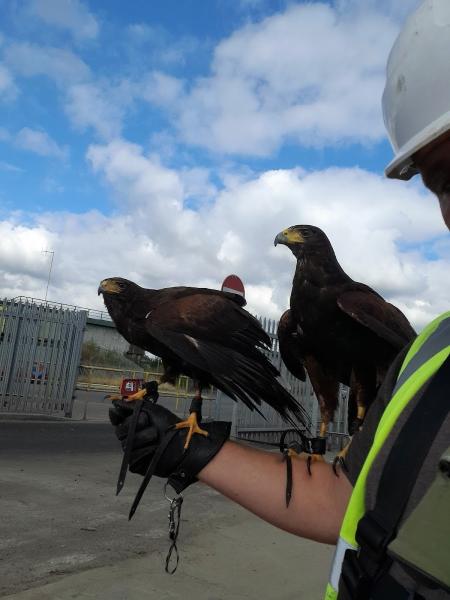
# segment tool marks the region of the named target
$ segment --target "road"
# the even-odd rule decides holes
[[[58,461],[60,457],[79,455],[83,456],[98,453],[114,454],[118,458],[119,444],[110,425],[105,422],[98,423],[94,422],[89,423],[40,421],[13,421],[9,422],[0,420],[0,459],[7,459],[22,455],[27,459],[29,454],[35,457],[48,458]]]
[[[2,519],[0,574],[0,594],[17,590],[58,575],[75,571],[86,566],[92,567],[150,552],[159,553],[158,561],[167,546],[167,503],[163,496],[161,483],[158,479],[153,482],[134,519],[129,524],[127,515],[141,478],[129,473],[125,489],[117,499],[114,494],[116,481],[122,453],[110,425],[105,423],[25,422],[0,422],[0,471],[1,475],[0,512]],[[209,520],[213,511],[211,492],[202,486],[194,490],[194,497],[200,497],[204,517]],[[193,503],[186,502],[184,526],[187,534],[193,532],[198,526]]]
[[[164,560],[169,544],[167,533],[168,504],[163,496],[162,481],[152,481],[134,518],[129,523],[127,515],[141,478],[130,473],[121,495],[115,497],[114,490],[122,454],[109,424],[92,422],[16,422],[0,421],[0,596],[13,600],[68,600],[73,598],[103,600],[186,599],[186,584],[194,590],[197,600],[246,599],[264,600],[317,597],[323,589],[332,552],[332,548],[299,540],[269,526],[202,484],[196,484],[186,491],[179,542],[181,561],[177,574],[171,578],[164,573]],[[305,563],[304,573],[299,578],[298,567]]]

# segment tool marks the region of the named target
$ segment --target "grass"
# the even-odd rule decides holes
[[[145,355],[138,355],[138,363],[117,351],[100,348],[94,341],[90,340],[82,344],[81,363],[77,383],[98,388],[104,387],[105,391],[114,388],[119,391],[123,378],[143,379],[147,381],[154,379],[159,380],[163,370],[161,360],[157,358],[151,358]],[[174,396],[185,395],[192,396],[194,393],[192,381],[184,376],[179,377],[175,386],[165,383],[160,386],[160,391]],[[215,393],[212,389],[205,390],[205,396]]]

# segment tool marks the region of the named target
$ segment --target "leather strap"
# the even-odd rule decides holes
[[[161,457],[172,440],[178,433],[178,430],[174,429],[169,429],[162,439],[149,465],[146,473],[142,481],[139,489],[133,502],[129,515],[129,520],[131,520],[150,481],[155,471]]]
[[[124,486],[125,481],[133,447],[133,443],[137,424],[144,400],[140,399],[135,402],[135,404],[127,438],[126,446],[124,452],[118,478],[116,491],[116,495],[118,495]]]

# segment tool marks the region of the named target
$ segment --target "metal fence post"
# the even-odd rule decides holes
[[[87,420],[87,413],[88,401],[88,397],[87,395],[84,404],[83,415],[82,420],[85,421]]]

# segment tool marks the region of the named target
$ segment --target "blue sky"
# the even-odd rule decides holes
[[[439,282],[448,247],[437,213],[430,213],[427,195],[417,181],[407,185],[383,180],[383,169],[393,155],[383,127],[380,103],[387,55],[406,14],[417,4],[417,0],[340,0],[314,3],[253,0],[193,0],[154,2],[55,0],[0,0],[0,208],[0,283],[4,295],[41,295],[47,264],[41,248],[55,249],[55,268],[50,291],[55,300],[96,306],[95,283],[106,274],[128,274],[151,287],[179,284],[214,285],[229,271],[238,271],[246,279],[252,309],[275,317],[286,304],[293,264],[268,246],[278,229],[300,221],[321,225],[336,244],[347,270],[386,293],[419,323],[440,309],[447,292]],[[437,270],[423,283],[416,271],[429,263]],[[367,243],[367,252],[356,260],[354,248]],[[255,248],[264,267],[255,268]],[[380,239],[385,243],[382,259],[378,257]],[[410,218],[417,213],[420,226]]]
[[[179,1],[160,3],[93,2],[79,6],[90,7],[98,28],[96,35],[78,37],[67,27],[57,27],[36,16],[35,2],[28,3],[2,2],[4,43],[26,44],[65,49],[77,56],[90,68],[94,77],[103,77],[113,80],[121,77],[138,79],[143,73],[155,69],[187,81],[188,85],[200,77],[206,77],[210,74],[211,58],[215,46],[245,24],[261,20],[284,9],[288,3],[277,1],[271,2]],[[46,132],[62,151],[62,155],[43,155],[4,140],[0,147],[2,194],[7,208],[20,208],[27,211],[67,210],[81,212],[94,207],[106,212],[112,209],[108,194],[86,164],[85,153],[94,136],[88,128],[74,126],[63,112],[64,93],[52,79],[42,74],[19,79],[20,91],[14,101],[2,105],[2,127],[11,135],[25,128]],[[381,173],[391,155],[390,145],[385,138],[362,142],[355,141],[304,148],[297,143],[286,141],[267,156],[257,157],[247,153],[202,150],[193,144],[177,143],[173,154],[165,159],[165,164],[176,168],[187,165],[202,165],[213,168],[226,160],[242,164],[256,172],[274,168],[292,168],[299,165],[306,169],[321,169],[331,165],[346,167],[356,166]],[[132,142],[148,147],[152,133],[173,132],[170,114],[138,99],[128,108],[122,135]]]

